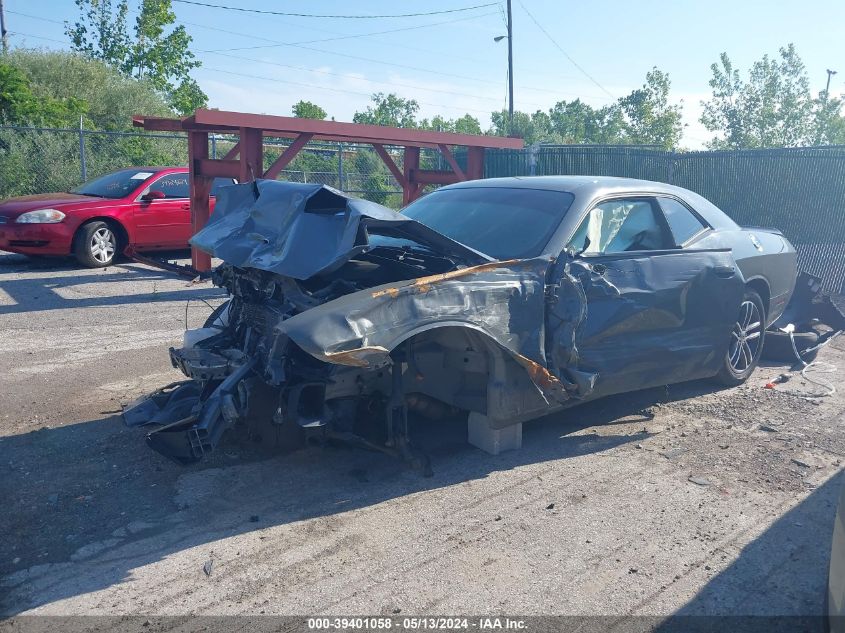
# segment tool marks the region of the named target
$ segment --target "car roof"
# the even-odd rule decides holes
[[[113,173],[125,171],[145,171],[157,173],[164,171],[179,171],[188,172],[188,167],[156,166],[133,166],[115,170]]]
[[[520,176],[495,178],[457,183],[443,188],[492,187],[521,188],[569,192],[581,195],[590,191],[614,189],[636,192],[687,192],[687,190],[660,182],[629,178],[605,176],[571,175],[553,175],[549,176]]]
[[[573,193],[577,201],[576,210],[582,210],[591,200],[608,195],[623,194],[664,194],[680,198],[700,214],[713,228],[732,229],[739,228],[725,213],[711,202],[693,191],[665,183],[655,181],[607,176],[567,175],[554,175],[550,176],[522,176],[495,178],[461,182],[444,187],[440,190],[471,188],[519,188]]]

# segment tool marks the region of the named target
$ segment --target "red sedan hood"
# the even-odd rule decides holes
[[[86,207],[102,203],[104,199],[69,193],[47,193],[11,198],[0,201],[0,215],[9,218],[13,218],[25,212],[43,208],[57,208],[65,211],[69,208]]]

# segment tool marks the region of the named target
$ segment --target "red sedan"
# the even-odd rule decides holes
[[[190,213],[188,172],[186,168],[158,167],[124,169],[90,181],[68,193],[52,193],[18,197],[0,201],[0,250],[33,256],[46,255],[74,255],[81,264],[91,267],[108,266],[129,244],[139,251],[187,248],[192,232]],[[219,187],[234,184],[233,179],[217,178],[212,188],[212,197]]]

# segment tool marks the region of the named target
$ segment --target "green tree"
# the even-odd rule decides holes
[[[75,25],[66,24],[66,32],[71,40],[72,48],[90,58],[102,61],[116,68],[128,76],[149,80],[156,90],[167,96],[170,105],[183,115],[207,104],[207,97],[190,76],[190,71],[200,65],[189,48],[192,40],[182,25],[171,28],[177,18],[171,7],[171,0],[139,0],[138,15],[131,33],[127,21],[129,9],[128,0],[75,0],[81,15]]]
[[[54,126],[58,127],[78,123],[80,115],[84,114],[86,110],[85,102],[76,97],[69,96],[57,98],[51,95],[40,96],[32,89],[31,82],[25,73],[19,68],[9,63],[6,59],[0,57],[0,121],[6,124],[19,125]]]
[[[295,117],[318,120],[325,120],[327,116],[327,112],[319,106],[309,101],[301,100],[292,106],[292,112]]]
[[[406,128],[414,128],[418,127],[416,116],[419,110],[419,103],[413,99],[405,99],[393,93],[388,94],[376,93],[371,96],[374,105],[368,106],[364,112],[355,112],[352,122],[359,123]]]
[[[561,141],[553,134],[550,114],[540,110],[532,114],[519,111],[514,111],[513,124],[510,123],[508,110],[501,110],[491,113],[491,127],[488,133],[500,136],[507,136],[523,138],[526,144],[533,144],[539,142],[556,143]]]
[[[118,130],[132,129],[132,115],[141,114],[156,116],[173,116],[174,112],[163,97],[147,79],[135,80],[102,62],[89,59],[80,54],[63,51],[49,51],[37,49],[15,49],[2,59],[25,75],[34,97],[47,103],[58,101],[77,105],[70,107],[69,119],[62,122],[43,122],[47,126],[62,125],[78,125],[80,113],[85,115],[86,127],[95,129]]]
[[[472,134],[478,135],[482,133],[480,122],[469,114],[466,114],[456,119],[449,119],[440,115],[436,115],[430,120],[424,119],[417,124],[420,129],[455,133]]]
[[[826,92],[822,91],[814,102],[813,136],[814,144],[819,145],[845,144],[845,116],[843,116],[843,98],[829,98]]]
[[[618,103],[625,120],[624,128],[625,140],[631,144],[643,144],[658,145],[667,150],[676,147],[680,141],[683,129],[681,105],[669,104],[669,94],[671,83],[667,74],[654,67],[646,76],[646,81],[642,87],[619,99]]]
[[[458,118],[453,121],[453,131],[457,133],[479,135],[483,133],[478,119],[468,114],[466,114]]]
[[[616,103],[599,108],[594,108],[578,99],[570,102],[562,101],[557,103],[550,109],[549,114],[553,133],[558,142],[570,144],[620,144],[626,141],[624,134],[625,121],[620,106]]]
[[[779,49],[778,57],[765,56],[751,66],[747,80],[743,82],[726,53],[721,54],[719,63],[711,65],[713,76],[709,83],[713,92],[712,98],[702,103],[704,110],[700,120],[708,130],[717,134],[708,145],[713,148],[795,147],[814,142],[819,102],[812,99],[805,67],[793,44]],[[830,112],[826,110],[823,119],[829,119]]]

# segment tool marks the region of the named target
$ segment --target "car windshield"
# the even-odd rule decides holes
[[[72,190],[71,193],[103,198],[117,199],[125,197],[134,191],[146,180],[155,174],[155,172],[136,169],[129,169],[112,173],[87,182]]]
[[[529,258],[539,255],[571,205],[574,196],[568,192],[522,188],[486,187],[464,187],[435,191],[409,205],[402,213],[454,240],[497,259]]]

